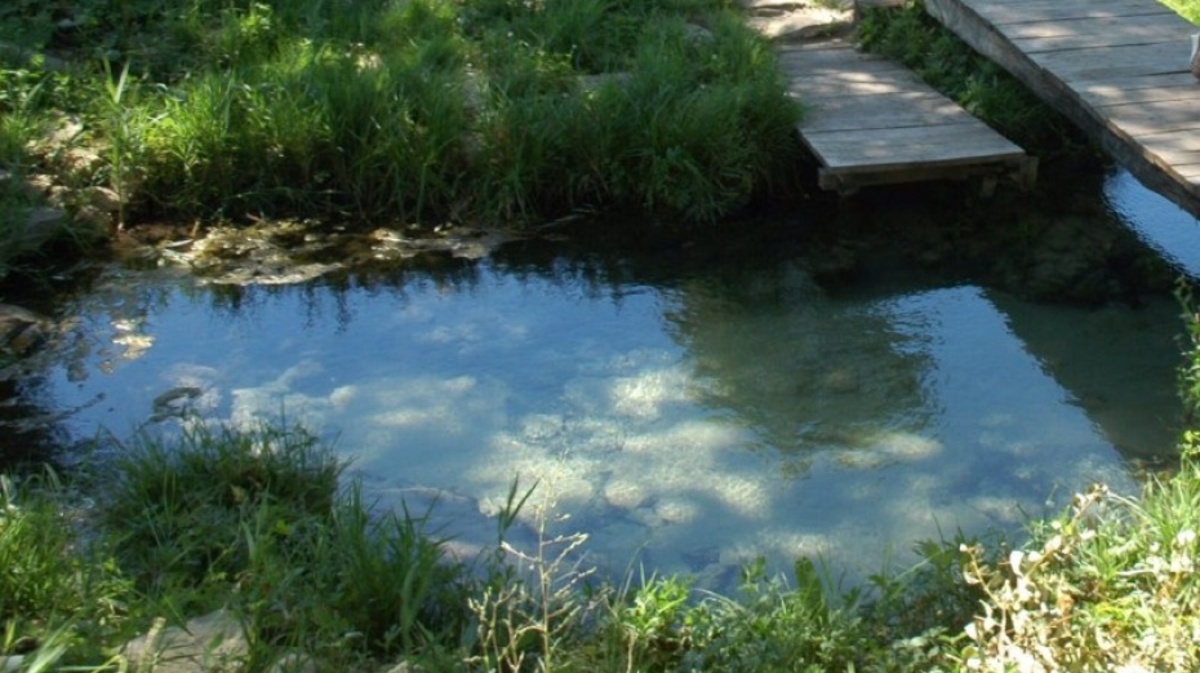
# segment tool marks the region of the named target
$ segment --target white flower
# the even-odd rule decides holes
[[[1175,548],[1182,548],[1187,547],[1193,544],[1197,537],[1196,532],[1190,529],[1185,529],[1177,534],[1174,541]]]

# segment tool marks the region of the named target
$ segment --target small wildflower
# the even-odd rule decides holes
[[[1190,546],[1196,541],[1197,536],[1196,532],[1190,529],[1185,529],[1177,534],[1174,541],[1176,548],[1182,548]]]

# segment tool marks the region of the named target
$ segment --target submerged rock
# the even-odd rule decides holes
[[[22,356],[27,354],[38,346],[45,340],[51,321],[47,318],[22,307],[9,304],[0,304],[0,351],[10,356]]]
[[[259,222],[247,227],[214,227],[202,235],[181,229],[165,232],[151,228],[139,227],[127,233],[122,244],[122,254],[154,259],[161,265],[176,265],[191,268],[205,283],[231,285],[275,285],[303,283],[335,272],[382,264],[400,264],[424,255],[446,256],[456,259],[476,260],[485,258],[500,245],[514,239],[514,233],[461,227],[441,227],[431,231],[412,232],[400,229],[382,228],[367,232],[345,231],[322,222],[289,220]]]

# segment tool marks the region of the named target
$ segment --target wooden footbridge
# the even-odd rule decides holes
[[[1067,116],[1145,184],[1168,197],[1192,214],[1200,216],[1200,83],[1189,72],[1190,35],[1200,29],[1154,0],[924,0],[926,10],[978,51],[1008,70],[1040,97]]]
[[[820,187],[848,194],[869,185],[979,176],[988,192],[1000,176],[1012,176],[1023,185],[1031,184],[1036,173],[1036,159],[924,83],[908,69],[889,60],[854,50],[852,45],[835,39],[814,41],[780,48],[780,65],[789,76],[791,91],[806,107],[806,115],[800,126],[801,138],[820,163],[819,180]]]
[[[1200,83],[1188,72],[1189,35],[1199,29],[1154,0],[924,0],[926,10],[977,50],[1007,69],[1051,105],[1065,114],[1143,182],[1200,216]],[[821,163],[820,182],[824,188],[851,191],[864,185],[950,177],[1011,175],[1024,185],[1032,181],[1036,164],[1015,146],[924,85],[902,67],[856,51],[838,41],[820,41],[781,47],[781,64],[791,80],[793,93],[810,109],[800,128],[802,138]],[[858,0],[859,4],[898,4],[897,0]]]

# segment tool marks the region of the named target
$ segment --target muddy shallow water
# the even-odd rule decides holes
[[[85,444],[102,426],[123,437],[137,429],[170,432],[188,414],[236,423],[287,416],[330,439],[381,506],[428,507],[465,551],[493,540],[491,521],[515,477],[538,488],[533,501],[552,505],[551,532],[586,531],[589,560],[618,574],[635,563],[659,572],[692,571],[707,585],[726,586],[740,564],[761,555],[783,569],[798,555],[820,557],[853,581],[881,568],[885,558],[906,561],[914,541],[957,531],[1017,530],[1027,518],[1065,506],[1072,493],[1098,480],[1132,492],[1137,469],[1169,463],[1178,415],[1174,392],[1179,307],[1161,283],[1132,288],[1107,279],[1113,295],[1102,302],[1046,302],[1033,283],[1018,285],[1003,279],[1047,277],[1036,254],[996,262],[973,277],[958,260],[991,253],[965,251],[951,234],[898,255],[886,245],[792,243],[800,216],[759,241],[724,246],[698,242],[653,246],[636,254],[541,240],[509,242],[490,256],[440,253],[419,266],[337,272],[296,284],[213,284],[168,263],[149,271],[113,264],[60,311],[67,320],[52,363],[21,382],[22,400],[56,419],[54,436],[80,460],[96,460]],[[1149,240],[1136,262],[1187,271],[1197,223],[1118,174],[1109,177],[1100,196],[1113,205],[1087,215],[1115,226],[1096,247],[1125,265],[1122,236]],[[513,540],[531,545],[538,508],[528,507]],[[850,227],[880,216],[868,207]],[[878,208],[903,220],[902,207]],[[1154,212],[1150,229],[1136,218]]]

